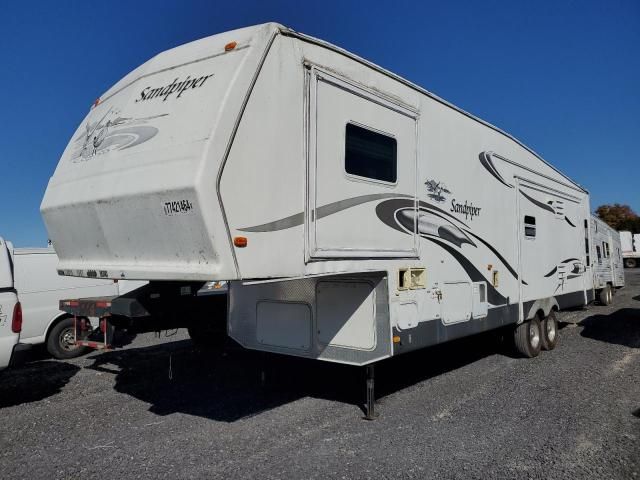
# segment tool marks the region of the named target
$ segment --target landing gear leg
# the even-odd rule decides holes
[[[375,420],[376,416],[375,409],[375,368],[374,364],[366,365],[366,399],[365,410],[366,410],[364,419],[369,420]]]

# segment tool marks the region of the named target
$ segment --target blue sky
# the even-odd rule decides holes
[[[123,76],[158,52],[220,31],[275,20],[298,30],[335,43],[401,75],[516,136],[592,193],[592,209],[603,203],[627,203],[640,214],[640,158],[637,147],[640,137],[640,4],[637,0],[515,1],[370,2],[292,1],[114,1],[3,1],[0,8],[0,188],[4,205],[0,212],[0,235],[20,246],[46,245],[47,234],[39,214],[39,205],[47,183],[67,142],[95,98]]]

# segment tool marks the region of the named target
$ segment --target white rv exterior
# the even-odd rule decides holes
[[[587,192],[514,138],[415,85],[340,48],[272,23],[217,35],[161,53],[110,88],[77,129],[50,181],[40,209],[60,260],[59,269],[63,275],[105,278],[186,281],[230,280],[228,334],[248,348],[361,365],[404,352],[502,326],[521,324],[524,338],[552,349],[544,330],[555,325],[553,310],[588,304],[593,298],[593,268],[587,260],[590,211]]]
[[[621,238],[619,233],[604,222],[593,215],[591,218],[591,235],[592,245],[590,255],[590,259],[593,263],[593,285],[596,297],[604,304],[610,304],[615,290],[624,286],[625,282],[621,243]]]
[[[622,254],[624,261],[624,266],[628,268],[634,268],[640,264],[640,234],[632,234],[632,232],[626,231],[621,231],[620,234]]]

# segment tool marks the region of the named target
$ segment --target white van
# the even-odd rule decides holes
[[[72,358],[82,354],[85,350],[75,345],[73,318],[59,310],[59,301],[66,298],[77,297],[118,296],[122,294],[144,283],[145,282],[125,282],[121,284],[109,279],[79,278],[60,276],[57,270],[58,258],[53,248],[10,248],[15,272],[15,287],[21,301],[24,320],[21,337],[21,342],[28,344],[45,344],[49,353],[57,359]]]
[[[12,365],[21,363],[27,350],[30,348],[30,345],[20,344],[19,341],[22,322],[22,314],[21,307],[14,284],[13,273],[13,266],[10,251],[12,247],[10,243],[6,242],[0,236],[0,370]]]

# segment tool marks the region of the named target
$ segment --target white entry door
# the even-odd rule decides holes
[[[331,74],[311,69],[309,87],[309,161],[307,229],[308,233],[308,258],[401,257],[412,258],[417,256],[417,239],[414,228],[406,231],[390,228],[376,216],[376,207],[381,201],[396,198],[405,209],[415,209],[417,183],[416,162],[417,113],[384,97],[365,90]]]

